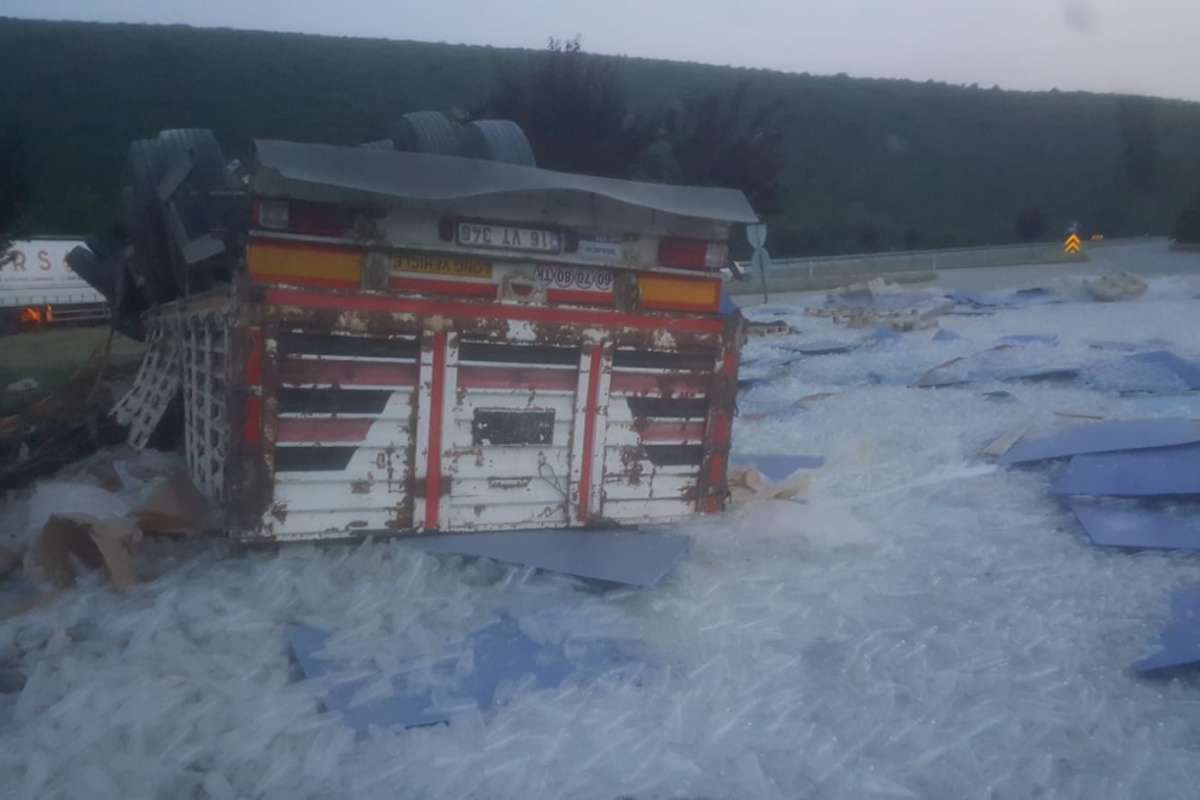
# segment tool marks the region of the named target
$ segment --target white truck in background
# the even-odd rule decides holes
[[[0,332],[8,333],[53,324],[106,320],[110,314],[106,299],[68,266],[66,259],[67,253],[84,242],[70,239],[37,238],[29,240],[14,241],[10,250],[0,258]]]

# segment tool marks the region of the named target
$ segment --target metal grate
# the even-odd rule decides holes
[[[230,381],[229,345],[230,333],[226,309],[216,309],[181,313],[171,318],[171,326],[181,348],[182,379],[185,429],[185,451],[191,477],[198,489],[209,498],[219,502],[225,500],[224,471],[228,440],[227,398]]]
[[[179,341],[166,328],[161,318],[149,320],[147,348],[133,385],[117,404],[112,413],[120,425],[129,425],[128,443],[139,450],[144,448],[158,426],[168,407],[179,391],[180,375],[178,360]]]

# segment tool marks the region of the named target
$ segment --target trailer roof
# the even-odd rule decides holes
[[[255,140],[257,164],[253,183],[257,192],[276,195],[303,195],[306,188],[336,188],[379,196],[422,201],[450,200],[513,193],[542,192],[582,193],[605,197],[617,202],[676,215],[729,222],[758,222],[758,218],[742,191],[722,188],[693,187],[637,182],[568,173],[486,160],[365,148],[269,140]]]

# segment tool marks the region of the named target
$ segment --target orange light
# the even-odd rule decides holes
[[[718,311],[720,280],[695,280],[646,276],[638,277],[640,300],[643,309],[708,311]]]
[[[255,241],[250,244],[247,251],[248,270],[252,278],[260,281],[347,288],[358,288],[361,281],[361,252],[352,248],[295,242]]]

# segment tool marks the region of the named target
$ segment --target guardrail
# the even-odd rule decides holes
[[[1087,261],[1086,249],[1079,255],[1065,254],[1060,243],[1040,243],[967,248],[891,252],[774,260],[770,268],[775,272],[807,271],[811,275],[824,270],[894,272],[1006,266],[1025,264]]]
[[[1084,251],[1079,254],[1064,254],[1062,243],[1042,243],[842,255],[773,260],[768,275],[768,288],[772,291],[801,291],[830,289],[882,276],[896,282],[912,282],[934,279],[939,270],[1011,266],[1031,264],[1074,263],[1088,261],[1088,247],[1106,247],[1145,239],[1086,242]],[[749,294],[762,290],[757,275],[750,275],[750,281],[732,281],[727,287],[732,294]],[[749,262],[738,262],[739,268],[749,271]]]

